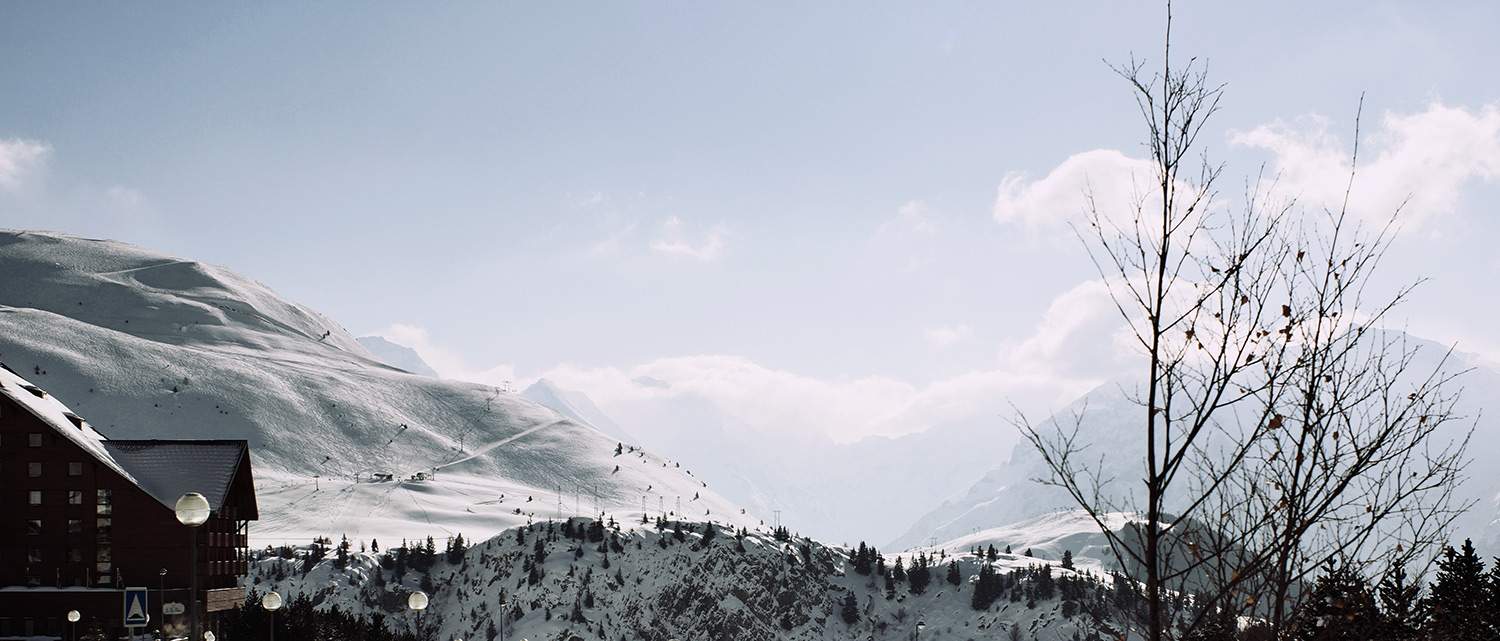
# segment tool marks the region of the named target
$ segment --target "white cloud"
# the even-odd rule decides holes
[[[936,217],[931,209],[923,200],[912,200],[905,203],[899,208],[895,217],[883,223],[876,232],[880,235],[895,233],[902,234],[909,234],[932,235],[937,231]]]
[[[1500,107],[1491,104],[1476,110],[1433,103],[1424,111],[1408,114],[1387,113],[1381,118],[1378,130],[1361,142],[1360,160],[1350,204],[1354,214],[1378,220],[1385,220],[1404,200],[1411,198],[1400,221],[1409,229],[1425,225],[1456,210],[1464,184],[1474,179],[1491,181],[1500,176]],[[1280,175],[1281,186],[1308,206],[1336,208],[1342,200],[1350,170],[1350,148],[1331,133],[1328,119],[1312,115],[1291,123],[1278,121],[1231,135],[1232,143],[1272,153],[1272,166]]]
[[[922,384],[882,376],[829,380],[767,367],[746,358],[730,355],[703,355],[657,359],[629,367],[583,367],[561,364],[543,375],[564,387],[584,391],[604,409],[639,407],[641,403],[681,401],[708,402],[728,423],[773,435],[819,434],[843,442],[870,436],[891,436],[922,431],[942,423],[988,416],[1009,416],[1012,401],[1026,412],[1048,414],[1116,373],[1128,356],[1120,342],[1120,323],[1101,284],[1091,281],[1069,290],[1055,300],[1033,334],[1002,350],[996,366]],[[961,325],[928,332],[938,342],[970,339],[973,330]]]
[[[1152,182],[1152,166],[1148,161],[1132,158],[1116,150],[1101,149],[1079,153],[1068,158],[1042,178],[1033,180],[1023,173],[1011,172],[1003,178],[998,188],[992,215],[1001,223],[1015,223],[1034,228],[1057,226],[1077,219],[1087,209],[1085,194],[1091,190],[1104,216],[1124,216],[1127,209]]]
[[[659,235],[649,245],[651,251],[664,255],[687,258],[708,262],[716,260],[722,256],[726,246],[727,230],[721,225],[717,225],[702,234],[701,238],[695,242],[691,239],[682,220],[675,216],[671,216],[662,223]]]
[[[51,151],[51,146],[43,142],[19,139],[0,139],[0,191],[19,191],[26,183],[45,163]]]
[[[965,341],[971,338],[973,334],[972,328],[964,324],[946,325],[925,329],[924,336],[929,345],[937,349],[944,349]]]
[[[1084,379],[1100,381],[1120,374],[1131,360],[1134,342],[1104,282],[1090,279],[1075,286],[1054,299],[1031,335],[1020,341],[1004,344],[1001,349],[1001,361],[1007,369],[1038,374],[1061,379]]]

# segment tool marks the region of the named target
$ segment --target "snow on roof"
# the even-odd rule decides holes
[[[102,444],[106,437],[92,428],[86,421],[80,418],[59,401],[26,380],[7,367],[0,367],[0,395],[23,407],[41,421],[49,425],[57,432],[94,456],[104,464],[130,481],[139,485],[134,476],[112,457]],[[78,418],[76,422],[71,417]]]
[[[109,440],[59,401],[0,363],[0,395],[19,405],[60,434],[94,456],[101,462],[170,509],[182,494],[191,491],[202,493],[216,512],[223,506],[236,472],[246,457],[248,446],[244,440]]]

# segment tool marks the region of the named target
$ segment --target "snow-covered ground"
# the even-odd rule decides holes
[[[284,300],[262,285],[221,268],[159,254],[122,243],[31,232],[0,233],[0,360],[89,420],[95,429],[112,438],[244,438],[250,443],[262,519],[250,528],[253,543],[307,540],[316,535],[393,537],[457,533],[480,539],[499,529],[556,514],[560,500],[565,513],[677,511],[688,516],[752,525],[761,521],[718,495],[687,464],[626,446],[616,455],[618,440],[519,396],[485,386],[414,375],[381,364],[340,326],[318,313]],[[412,480],[412,476],[437,470],[434,479]]]

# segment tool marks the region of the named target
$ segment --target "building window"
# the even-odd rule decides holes
[[[30,433],[28,436],[28,447],[37,448],[42,447],[43,437],[42,433]]]
[[[74,477],[83,476],[83,464],[80,462],[70,462],[68,465],[68,476]]]
[[[67,519],[67,534],[81,534],[83,531],[82,519]]]
[[[33,536],[40,536],[42,533],[42,523],[41,519],[27,519],[27,534]]]
[[[112,490],[106,489],[98,489],[96,502],[98,515],[108,515],[112,514]]]
[[[97,562],[95,568],[97,575],[96,583],[100,585],[107,585],[111,582],[112,564],[107,562]]]
[[[28,563],[35,564],[39,564],[43,562],[43,557],[41,548],[37,547],[28,548]]]
[[[43,470],[42,462],[30,462],[28,465],[28,477],[33,478],[38,478],[42,476]]]
[[[67,490],[67,501],[69,505],[82,505],[84,493],[82,490]]]
[[[30,506],[39,506],[43,504],[42,497],[42,492],[39,490],[30,490],[28,493],[28,501]]]

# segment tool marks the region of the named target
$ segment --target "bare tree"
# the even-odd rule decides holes
[[[1172,66],[1170,5],[1162,66],[1153,74],[1138,60],[1114,68],[1133,90],[1146,129],[1151,183],[1127,203],[1103,203],[1087,191],[1086,227],[1076,228],[1143,358],[1140,381],[1120,390],[1141,408],[1140,423],[1144,449],[1142,484],[1121,491],[1086,458],[1087,443],[1080,438],[1081,413],[1070,428],[1034,425],[1022,415],[1019,425],[1051,471],[1040,481],[1063,489],[1100,526],[1127,578],[1143,586],[1144,607],[1135,623],[1151,641],[1192,633],[1202,622],[1230,614],[1263,615],[1279,634],[1308,574],[1329,558],[1367,564],[1386,556],[1412,557],[1431,547],[1463,506],[1453,504],[1452,491],[1461,478],[1465,437],[1443,442],[1457,396],[1441,357],[1434,366],[1419,365],[1416,349],[1378,328],[1412,287],[1370,304],[1366,288],[1394,233],[1390,223],[1367,235],[1353,223],[1348,204],[1354,173],[1341,206],[1309,215],[1292,199],[1278,197],[1276,180],[1259,174],[1247,184],[1242,203],[1222,203],[1217,186],[1224,167],[1195,152],[1205,124],[1219,108],[1223,86],[1210,84],[1197,61]]]

